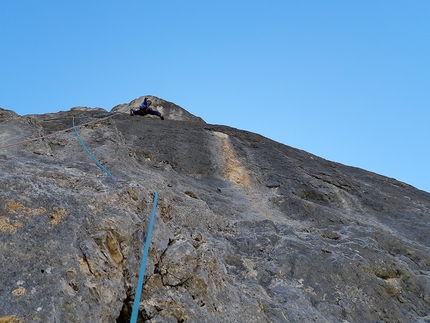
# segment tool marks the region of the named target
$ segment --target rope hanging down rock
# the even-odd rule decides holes
[[[138,311],[144,280],[147,259],[149,251],[150,242],[155,216],[158,197],[158,194],[155,190],[154,194],[154,198],[151,216],[144,250],[142,258],[141,266],[136,291],[130,323],[136,323],[137,321]],[[97,121],[93,121],[77,126],[75,124],[75,118],[89,118],[89,116],[77,116],[72,118],[72,128],[70,128],[55,132],[45,136],[33,138],[3,146],[0,146],[0,149],[6,148],[14,146],[28,142],[34,141],[46,138],[53,136],[59,133],[70,131],[73,129],[83,147],[101,169],[105,171],[111,178],[115,178],[94,156],[89,150],[84,143],[76,129],[90,124]],[[112,114],[108,114],[108,116],[101,119],[97,120],[99,122],[119,113],[114,113]],[[96,115],[91,117],[97,117]],[[105,115],[99,115],[100,117]]]
[[[73,116],[72,122],[73,128],[78,139],[83,147],[86,151],[92,158],[100,168],[104,171],[113,179],[114,179],[114,176],[99,162],[95,156],[91,153],[82,140],[75,126],[75,117],[74,118]],[[76,117],[77,118],[88,118],[84,116],[80,116],[82,117]]]
[[[55,135],[61,133],[67,132],[73,130],[77,136],[77,137],[81,144],[87,152],[101,169],[104,171],[113,179],[114,177],[94,156],[89,150],[84,143],[79,135],[77,129],[93,123],[102,121],[107,119],[115,115],[122,114],[117,112],[112,113],[108,113],[98,114],[90,116],[77,116],[72,118],[72,128],[68,128],[63,130],[57,131],[48,135],[43,136],[29,139],[22,141],[2,146],[0,146],[0,149],[4,149],[15,146],[25,143],[44,139]],[[97,120],[91,121],[81,125],[77,126],[75,124],[75,118],[91,118],[89,117],[98,118],[103,117]]]
[[[44,136],[27,139],[23,141],[17,142],[2,146],[0,146],[0,149],[4,149],[22,144],[51,137],[56,135],[57,134],[66,132],[74,130],[74,126],[66,129],[54,132],[50,134]],[[87,123],[77,126],[76,127],[76,128],[80,128],[89,125],[93,123],[102,121],[107,119],[115,115],[119,114],[121,113],[111,113],[110,115],[101,119],[91,121]],[[96,117],[105,115],[107,114],[101,114],[99,115],[94,115],[90,117]]]
[[[136,323],[137,321],[138,310],[140,301],[144,278],[147,259],[148,254],[149,250],[151,235],[155,216],[158,194],[155,190],[154,195],[154,200],[153,204],[151,217],[148,229],[148,232],[141,264],[140,272],[137,285],[135,297],[132,312],[130,323]]]

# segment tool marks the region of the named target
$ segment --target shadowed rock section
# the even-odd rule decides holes
[[[0,149],[0,322],[129,322],[152,204],[153,192],[158,191],[159,199],[139,312],[140,322],[430,322],[430,194],[398,181],[359,169],[328,161],[249,132],[207,123],[173,103],[151,96],[154,105],[167,119],[128,116],[129,109],[139,107],[143,97],[115,107],[111,118],[106,110],[81,107],[52,114],[19,116],[16,112],[0,109],[0,137],[2,146],[38,137],[45,138]],[[80,136],[94,156],[115,176],[113,180],[97,166],[78,141],[73,131],[57,132],[71,127],[73,116],[89,116],[84,119],[76,119]]]

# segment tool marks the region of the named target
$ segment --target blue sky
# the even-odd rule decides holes
[[[430,1],[364,0],[356,1],[336,0],[254,0],[115,1],[85,0],[64,1],[52,0],[0,1],[0,107],[13,110],[20,114],[55,112],[78,106],[101,107],[109,110],[116,105],[149,94],[174,102],[209,123],[226,125],[254,132],[333,161],[361,168],[394,178],[430,192],[430,134]]]

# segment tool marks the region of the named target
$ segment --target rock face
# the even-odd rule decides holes
[[[166,119],[128,115],[128,110],[139,105],[143,98],[113,108],[110,115],[105,110],[80,107],[52,114],[22,116],[0,108],[0,322],[117,322],[129,322],[155,190],[159,196],[139,312],[139,322],[430,322],[430,194],[395,180],[359,169],[335,163],[273,141],[256,134],[227,127],[208,124],[172,103],[153,97],[154,106],[164,113]],[[113,176],[113,179],[97,165],[81,145],[71,127],[72,117],[79,117],[75,119],[79,134],[88,149]]]

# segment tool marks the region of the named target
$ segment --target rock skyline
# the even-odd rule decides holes
[[[221,125],[212,125],[175,104],[154,96],[148,96],[165,118],[129,116],[128,110],[139,106],[144,97],[116,106],[109,111],[99,108],[78,107],[55,113],[21,116],[10,110],[0,110],[0,323],[53,322],[129,322],[149,220],[154,192],[158,192],[159,197],[139,311],[139,322],[217,322],[414,322],[419,323],[430,322],[430,194],[399,181],[357,168],[336,163],[274,141],[254,133]],[[108,176],[85,151],[72,128],[74,116],[78,133],[87,148],[114,177]]]

